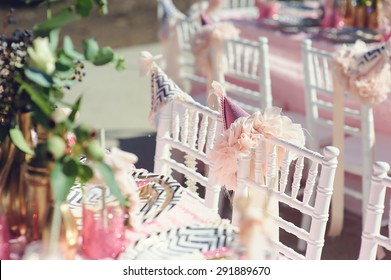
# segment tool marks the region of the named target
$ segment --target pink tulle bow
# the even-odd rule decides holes
[[[210,179],[212,183],[223,185],[229,190],[236,190],[237,183],[236,180],[237,162],[239,154],[248,153],[263,138],[277,137],[300,146],[305,146],[305,137],[301,125],[293,123],[288,117],[281,115],[281,108],[272,107],[265,109],[264,114],[257,112],[252,115],[242,115],[232,122],[226,130],[217,138],[215,146],[209,155],[210,159],[213,164],[211,168]],[[222,98],[226,100],[224,88],[218,82],[213,82],[212,87],[215,93]],[[284,159],[286,151],[282,147],[277,147],[277,165],[280,167]],[[267,164],[262,165],[263,174],[267,174]],[[297,158],[297,155],[291,154],[288,160],[292,161]],[[266,154],[271,149],[270,145],[266,143]]]
[[[191,49],[196,58],[196,68],[208,76],[213,76],[213,63],[216,63],[219,71],[223,71],[226,67],[226,66],[223,60],[223,44],[226,40],[238,38],[240,32],[232,23],[220,22],[209,24],[204,26],[196,33],[195,33],[191,39]],[[210,53],[210,49],[214,46],[215,57],[215,61],[212,61]]]

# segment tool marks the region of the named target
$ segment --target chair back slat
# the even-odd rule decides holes
[[[208,118],[204,117],[202,117],[200,129],[199,133],[198,146],[198,151],[200,152],[204,151],[206,140],[207,131],[208,127]]]
[[[303,200],[304,205],[308,205],[308,204],[313,193],[317,177],[318,173],[318,171],[319,163],[315,162],[312,162],[311,166],[308,173],[308,176],[304,191]]]
[[[189,119],[190,121],[189,115],[189,111],[186,107],[183,111],[182,117],[180,118],[182,123],[181,124],[181,140],[182,144],[186,145],[188,140],[189,130],[189,126],[190,124]]]
[[[296,199],[299,192],[302,176],[303,169],[304,167],[304,158],[303,156],[299,156],[299,157],[296,161],[294,174],[293,177],[292,189],[292,193],[291,195],[292,199]]]
[[[269,150],[269,154],[266,155],[268,160],[267,161],[267,171],[266,184],[269,189],[273,189],[275,185],[277,165],[277,149],[276,145],[271,144],[271,146]]]
[[[255,1],[257,0],[223,0],[222,3],[222,7],[220,7],[224,10],[228,9],[237,10],[244,9],[255,8]]]
[[[215,143],[214,138],[215,140],[217,136],[218,124],[218,120],[216,119],[211,119],[210,127],[208,129],[208,150],[207,150],[208,152],[214,148]]]
[[[282,165],[280,171],[280,188],[279,186],[280,193],[285,193],[288,181],[289,169],[291,161],[290,160],[291,156],[290,155],[290,151],[287,151],[285,154],[283,162],[282,160]]]

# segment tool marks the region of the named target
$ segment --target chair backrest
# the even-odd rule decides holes
[[[244,13],[244,14],[256,16],[258,14],[258,10],[255,4],[256,0],[223,0],[221,10],[222,8],[222,12],[229,10],[230,10],[235,13]]]
[[[206,78],[201,74],[196,72],[195,62],[195,58],[193,53],[191,49],[191,42],[193,35],[197,33],[201,28],[200,22],[194,19],[190,18],[186,18],[178,22],[176,28],[178,43],[180,51],[179,55],[180,57],[180,75],[183,80],[185,84],[181,85],[188,93],[193,83],[198,83],[206,86]]]
[[[227,64],[220,69],[215,70],[216,79],[224,84],[228,96],[249,113],[253,113],[266,108],[272,106],[271,80],[270,75],[268,39],[262,36],[258,41],[250,41],[242,38],[227,40],[223,56],[222,63]],[[220,67],[218,63],[214,63],[214,67]]]
[[[186,181],[185,185],[192,190],[196,191],[199,184],[205,188],[205,204],[217,213],[221,186],[210,184],[206,174],[211,164],[208,156],[210,150],[214,148],[215,140],[217,136],[221,133],[223,126],[221,116],[218,112],[212,110],[196,102],[188,102],[177,100],[173,100],[162,108],[159,113],[157,133],[154,172],[160,174],[171,175],[175,176],[172,171],[176,171],[176,175],[180,174],[184,175]]]
[[[359,259],[367,259],[375,260],[379,245],[391,252],[391,223],[390,217],[388,222],[388,236],[380,234],[383,213],[387,202],[389,207],[389,218],[391,215],[391,201],[386,201],[386,191],[391,189],[391,177],[387,175],[390,169],[389,164],[384,162],[375,162],[373,165],[373,173],[371,181],[371,185],[369,199],[366,210],[366,215],[362,237]]]
[[[334,89],[333,82],[332,53],[314,48],[311,41],[307,39],[302,42],[302,53],[304,73],[306,115],[308,132],[312,136],[308,142],[308,147],[314,150],[319,150],[320,144],[316,138],[318,126],[328,126],[332,128],[334,124],[332,116],[334,107],[333,98],[333,93]],[[367,201],[370,182],[372,161],[374,146],[374,128],[373,109],[368,105],[362,105],[346,97],[344,107],[344,131],[347,136],[355,136],[361,138],[361,151],[357,151],[361,156],[363,164],[361,169],[357,170],[345,164],[345,170],[361,176],[363,180],[362,185],[362,191],[356,191],[352,189],[348,189],[345,193],[353,197],[363,199],[362,213],[364,213]]]
[[[273,250],[281,256],[290,259],[320,259],[324,242],[324,238],[331,197],[333,192],[334,177],[337,165],[337,157],[339,153],[337,148],[329,146],[324,149],[322,154],[310,150],[276,138],[263,138],[255,149],[248,155],[239,156],[237,179],[237,195],[245,194],[253,190],[261,193],[269,199],[269,204],[273,202],[281,206],[286,205],[290,207],[289,211],[298,211],[310,217],[311,223],[308,231],[296,225],[285,216],[279,214],[278,210],[271,214],[275,227],[293,235],[307,243],[306,252],[302,254],[285,244],[278,238],[272,238],[271,242]],[[305,160],[309,165],[305,172],[304,165]],[[233,222],[237,216],[234,207]],[[295,161],[291,160],[296,157]]]
[[[307,39],[302,42],[302,51],[304,75],[306,111],[308,127],[310,133],[315,135],[316,127],[317,124],[328,126],[333,126],[332,113],[334,107],[332,96],[334,90],[333,81],[333,68],[332,61],[333,57],[332,53],[312,47],[312,41]],[[369,134],[373,127],[373,113],[370,106],[360,105],[349,98],[344,107],[345,125],[345,134],[360,137],[364,134]],[[315,150],[320,145],[313,147]]]

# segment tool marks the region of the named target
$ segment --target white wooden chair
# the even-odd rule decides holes
[[[391,162],[391,151],[387,145],[391,140],[390,136],[377,133],[375,142],[375,136],[373,110],[370,106],[360,105],[350,99],[346,100],[344,110],[345,124],[344,128],[346,137],[345,140],[344,162],[345,172],[361,176],[362,180],[361,189],[359,190],[345,186],[345,195],[357,200],[361,200],[361,211],[363,219],[368,199],[373,160],[383,160],[387,162]],[[334,88],[331,64],[332,54],[328,52],[314,48],[310,40],[304,40],[302,44],[302,50],[305,80],[305,102],[306,108],[307,128],[312,137],[308,143],[309,147],[314,150],[318,150],[326,143],[322,143],[320,134],[325,133],[332,133],[333,120],[332,119],[332,114],[334,106],[332,96]]]
[[[274,105],[274,106],[283,107],[278,100],[273,99],[272,94],[270,70],[269,49],[267,37],[260,37],[257,42],[241,38],[229,40],[227,41],[223,59],[223,63],[227,63],[225,71],[219,69],[218,63],[214,63],[215,69],[215,79],[221,82],[225,86],[228,96],[250,114]],[[301,124],[305,129],[306,125],[306,117],[298,113],[291,111],[285,111],[284,114],[295,122]],[[326,144],[330,143],[330,135],[326,134],[327,140],[324,140],[325,137],[323,131],[319,134],[321,135],[322,143]]]
[[[212,110],[198,103],[173,100],[162,108],[159,113],[157,130],[154,172],[159,174],[172,175],[172,171],[184,175],[186,179],[186,186],[195,192],[199,185],[205,188],[205,204],[216,212],[218,212],[219,199],[221,187],[210,183],[207,175],[205,175],[211,163],[208,157],[209,152],[214,146],[216,137],[221,133],[223,126],[221,116],[218,112]]]
[[[242,15],[248,17],[258,18],[259,11],[255,4],[257,0],[222,0],[221,3],[222,4],[217,11],[213,11],[210,15],[218,20],[221,15],[225,16],[226,15],[235,15],[233,16]],[[189,15],[198,14],[201,12],[206,10],[209,6],[208,0],[197,0],[191,7],[189,11]]]
[[[339,153],[337,148],[329,146],[323,149],[323,154],[318,153],[310,150],[276,138],[264,138],[256,148],[248,155],[241,156],[238,161],[237,188],[235,195],[241,196],[252,195],[251,190],[261,192],[264,196],[269,197],[269,205],[273,201],[277,203],[277,212],[271,213],[271,217],[274,221],[274,226],[287,232],[294,235],[307,243],[307,249],[303,255],[284,244],[277,238],[272,237],[272,249],[279,254],[280,258],[297,259],[320,259],[324,242],[324,238],[330,202],[333,191],[334,177],[337,165],[337,157]],[[311,222],[309,230],[301,228],[286,219],[278,213],[278,205],[288,205],[292,211],[297,210],[311,218]],[[283,161],[280,168],[277,164],[277,150],[282,148],[285,152]],[[237,224],[238,215],[234,202],[233,223]],[[305,160],[310,163],[310,168],[305,172],[309,174],[303,174]],[[295,161],[291,161],[292,155],[299,156]],[[302,188],[303,198],[298,196]],[[314,204],[309,203],[315,195]],[[293,181],[288,179],[293,172]],[[305,183],[300,182],[304,179]]]
[[[197,33],[201,29],[201,25],[199,21],[195,19],[190,18],[186,18],[178,22],[176,30],[177,34],[178,43],[180,51],[178,55],[180,58],[180,76],[183,81],[177,81],[186,92],[191,92],[191,89],[194,83],[197,84],[202,85],[206,87],[207,79],[201,74],[196,72],[195,62],[195,58],[193,53],[191,49],[191,40],[193,35]]]
[[[236,14],[238,13],[245,14],[245,15],[257,17],[258,15],[258,10],[255,4],[256,0],[223,0],[222,3],[221,12],[232,12]]]
[[[227,40],[221,64],[222,63],[227,65],[223,66],[218,63],[214,63],[214,67],[215,79],[224,85],[228,96],[250,114],[272,106],[271,80],[270,76],[269,59],[268,39],[264,37],[260,37],[258,41],[250,41],[242,38]],[[216,61],[215,54],[212,55]]]
[[[387,175],[390,169],[389,163],[384,162],[375,162],[373,166],[373,173],[371,181],[371,185],[369,198],[366,210],[366,215],[362,237],[359,259],[364,260],[375,260],[379,245],[381,246],[391,252],[391,219],[390,221],[391,213],[391,201],[386,199],[386,193],[387,189],[391,192],[391,177]],[[380,231],[381,227],[382,217],[386,206],[389,206],[388,236],[382,235]]]

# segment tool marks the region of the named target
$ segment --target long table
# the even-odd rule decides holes
[[[262,26],[254,19],[236,19],[230,20],[240,31],[240,37],[246,38],[252,40],[257,40],[261,35],[269,39],[269,52],[273,99],[281,101],[285,109],[305,114],[304,87],[304,76],[302,64],[301,45],[302,40],[308,38],[313,40],[314,47],[328,51],[335,51],[340,45],[319,39],[317,34],[306,33],[302,32],[294,34],[288,34]],[[384,102],[374,107],[375,130],[382,133],[391,133],[391,123],[389,120],[391,113],[391,94],[389,98]]]

